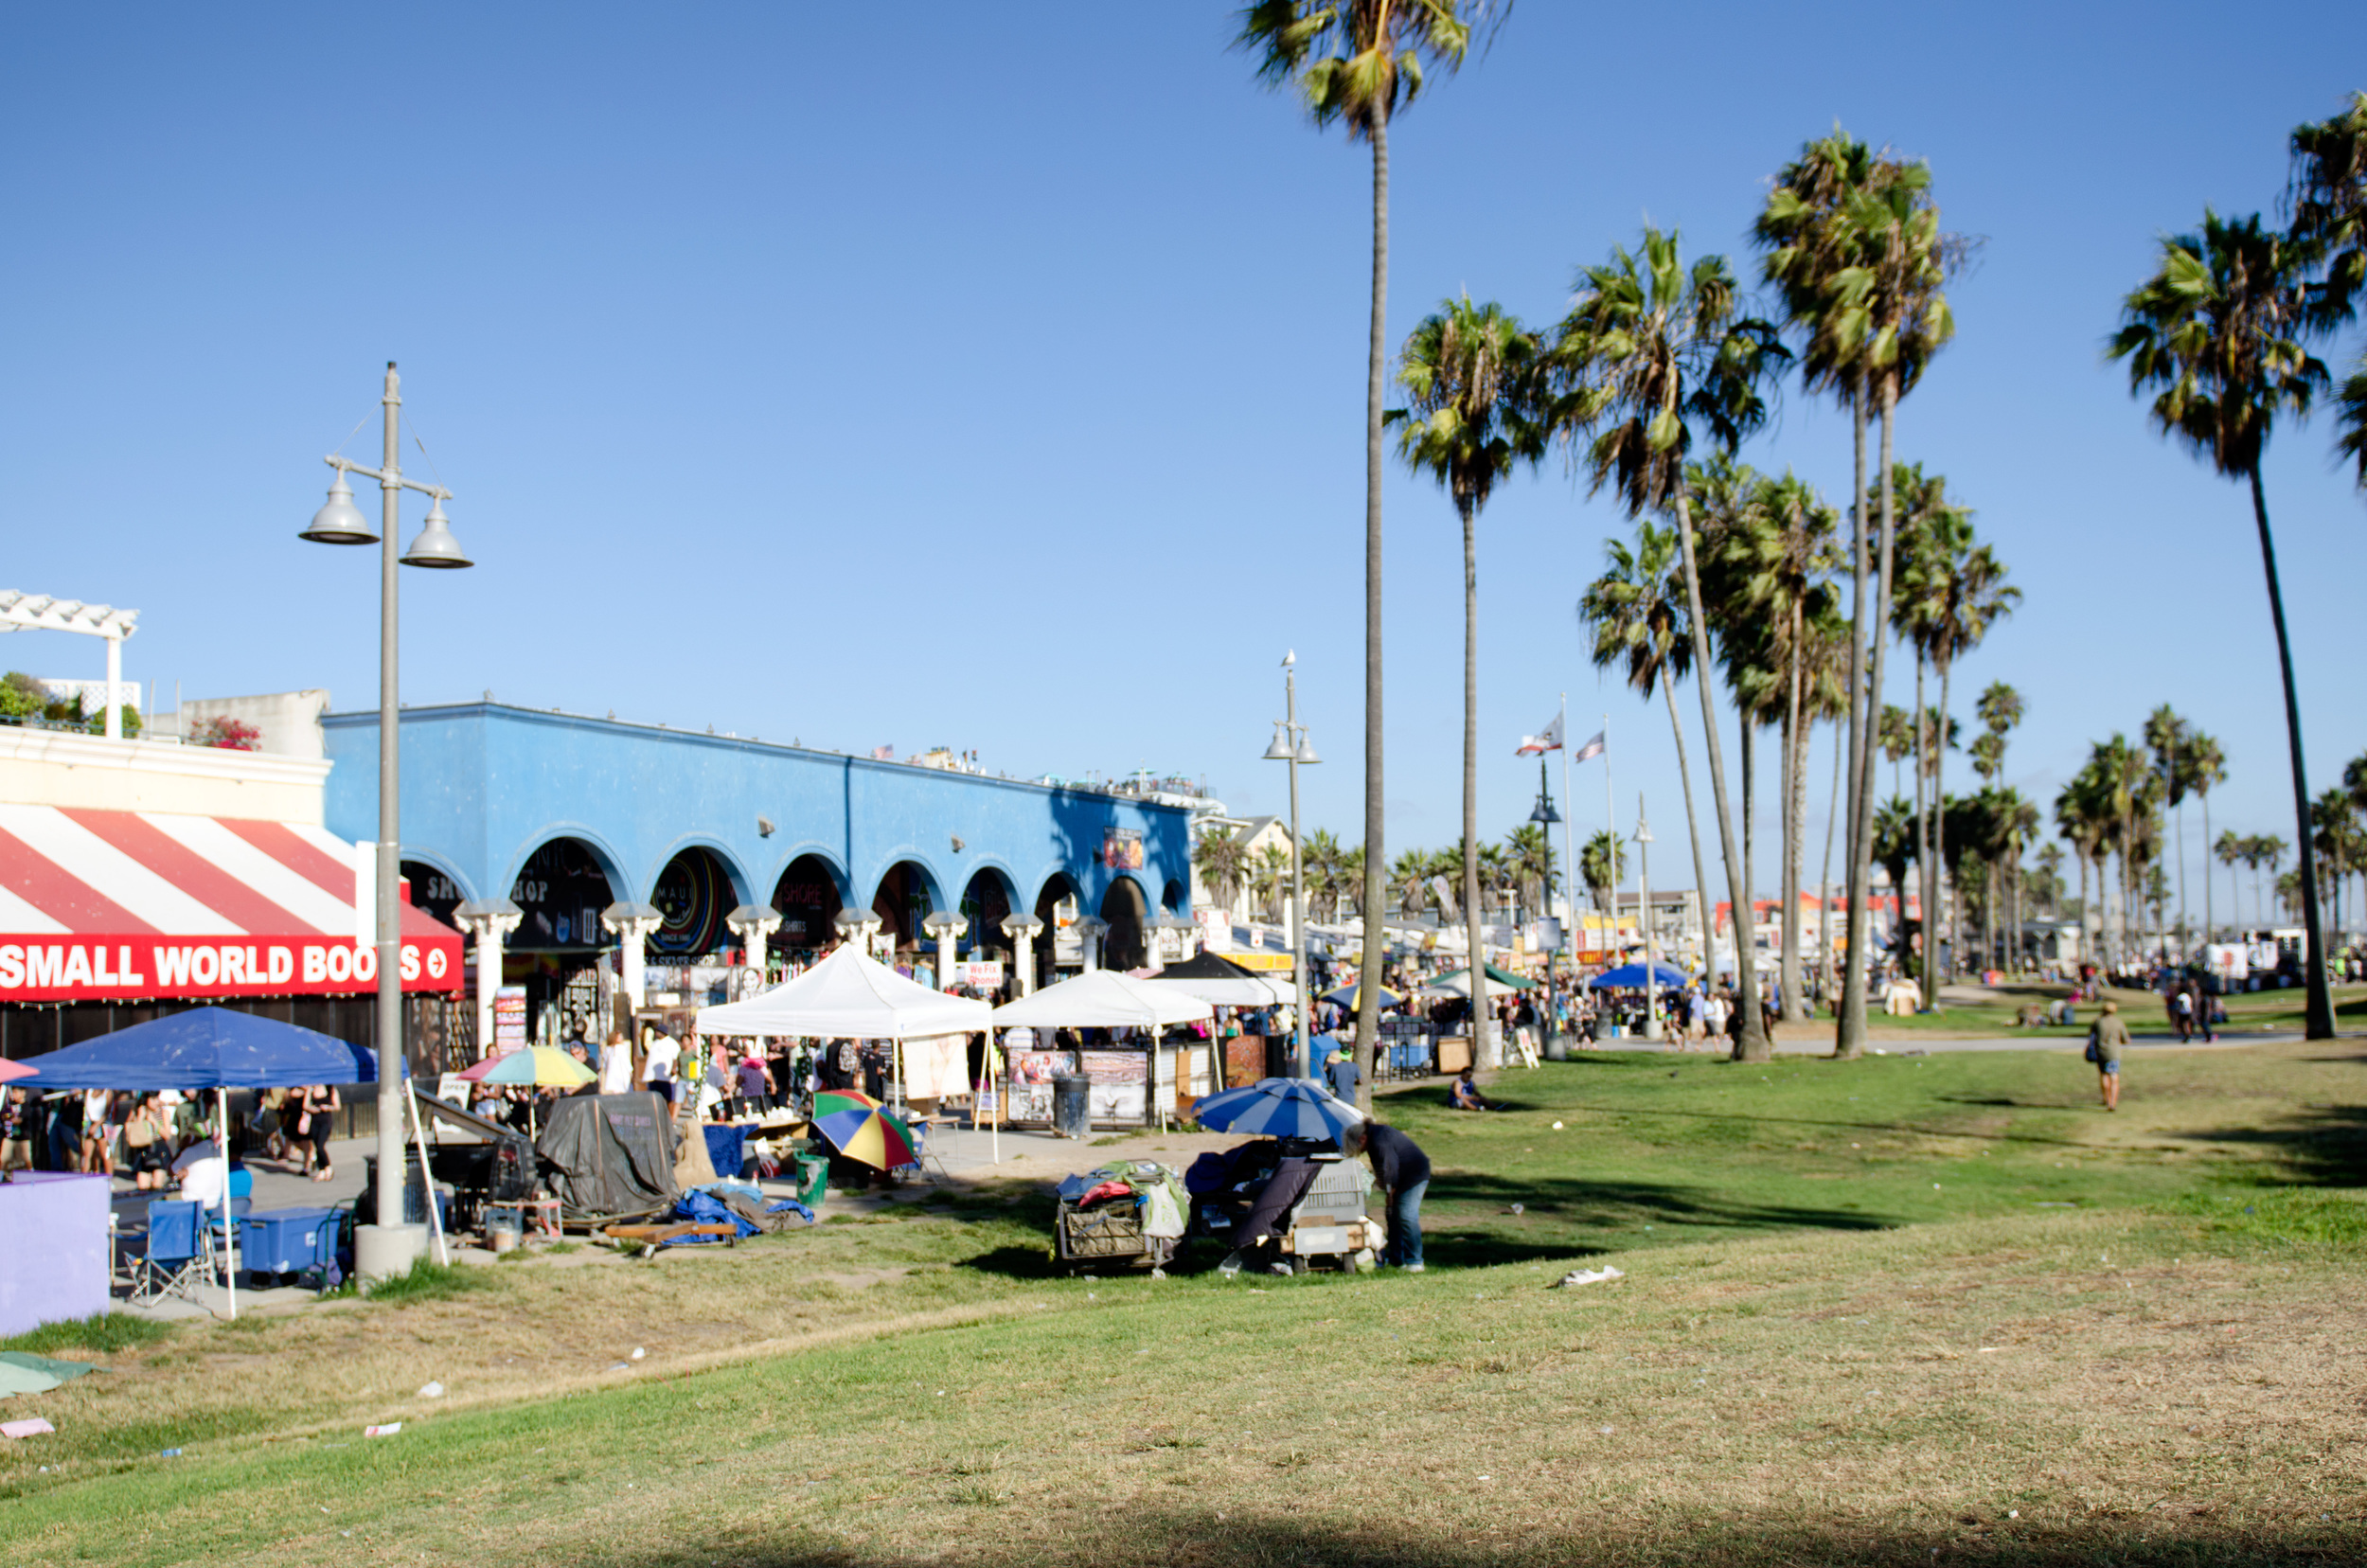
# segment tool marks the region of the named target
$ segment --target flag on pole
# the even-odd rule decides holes
[[[1548,751],[1561,749],[1564,744],[1563,717],[1557,714],[1539,735],[1524,737],[1516,752],[1517,756],[1539,756]]]
[[[1606,750],[1606,736],[1604,732],[1598,732],[1596,736],[1585,742],[1571,757],[1572,762],[1582,762],[1604,754]]]

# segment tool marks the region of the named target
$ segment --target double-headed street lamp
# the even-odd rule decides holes
[[[1284,761],[1289,767],[1293,980],[1296,990],[1293,1077],[1310,1077],[1308,1025],[1308,1009],[1306,952],[1305,909],[1299,823],[1297,767],[1317,764],[1321,760],[1307,739],[1307,728],[1295,720],[1294,650],[1282,661],[1286,673],[1286,718],[1275,722],[1274,738],[1261,759]]]
[[[1638,825],[1634,839],[1639,847],[1639,914],[1645,943],[1646,989],[1647,1002],[1646,1035],[1646,1041],[1658,1041],[1662,1035],[1658,999],[1656,938],[1649,901],[1648,849],[1654,840],[1640,794]]]
[[[1529,820],[1539,828],[1544,864],[1540,879],[1540,901],[1543,917],[1550,919],[1553,907],[1552,889],[1554,875],[1550,828],[1563,820],[1552,802],[1544,758],[1539,753],[1540,793]],[[1541,1045],[1549,1057],[1557,1050],[1557,1034],[1556,1025],[1554,965],[1559,943],[1546,954],[1545,976],[1545,1007],[1541,1030]]]
[[[448,489],[405,478],[400,469],[400,398],[396,365],[389,361],[383,384],[383,466],[375,471],[333,454],[324,460],[337,472],[326,503],[299,537],[318,543],[349,545],[382,544],[379,766],[379,824],[375,881],[376,989],[375,1039],[378,1049],[378,1181],[375,1223],[356,1226],[356,1274],[371,1280],[401,1274],[425,1251],[426,1226],[404,1223],[403,1195],[407,1190],[403,1148],[404,1045],[401,1012],[399,798],[398,564],[448,570],[472,566],[450,532],[442,503],[453,498]],[[432,504],[419,533],[403,552],[397,554],[400,491],[407,489],[428,494]],[[378,480],[382,490],[382,527],[373,532],[346,480],[348,472]]]

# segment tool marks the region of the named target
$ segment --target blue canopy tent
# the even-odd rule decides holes
[[[1646,965],[1630,964],[1602,972],[1588,983],[1593,989],[1644,989],[1647,983]],[[1681,988],[1687,984],[1687,975],[1666,963],[1657,963],[1651,968],[1649,984],[1669,988]]]
[[[153,1020],[30,1060],[30,1073],[18,1081],[30,1090],[214,1091],[218,1097],[218,1134],[224,1165],[228,1165],[226,1093],[233,1089],[375,1082],[378,1077],[378,1054],[311,1029],[227,1008],[206,1007]],[[236,1318],[235,1243],[230,1257],[230,1316]],[[224,1230],[235,1238],[224,1199]]]

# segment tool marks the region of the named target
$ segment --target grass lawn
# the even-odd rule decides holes
[[[2097,1013],[2093,1004],[2080,1004],[2076,1025],[2024,1028],[2017,1021],[2025,1006],[2044,1006],[2068,993],[2067,986],[2032,983],[1996,987],[1998,1000],[1976,1003],[1949,1002],[1939,1012],[1898,1017],[1875,1012],[1868,1022],[1873,1038],[1886,1042],[1925,1038],[2012,1038],[2082,1040]],[[2220,999],[2230,1015],[2222,1032],[2286,1031],[2299,1034],[2304,1026],[2305,994],[2299,987],[2285,989],[2233,994]],[[2167,1036],[2173,1029],[2159,993],[2108,988],[2104,995],[2118,1003],[2135,1034]],[[2367,1025],[2367,986],[2335,986],[2333,993],[2339,1027],[2358,1028]],[[1832,1021],[1821,1018],[1812,1025],[1786,1025],[1783,1040],[1830,1040]]]
[[[1925,1563],[1964,1551],[2025,1562],[2354,1562],[2367,1557],[2358,1341],[2367,1323],[2367,1103],[2357,1045],[2139,1052],[2117,1116],[2093,1108],[2092,1072],[2063,1055],[1986,1053],[1749,1066],[1634,1054],[1504,1076],[1504,1114],[1452,1114],[1427,1090],[1384,1106],[1435,1158],[1425,1276],[1065,1280],[1045,1267],[1041,1196],[989,1188],[712,1253],[632,1264],[588,1250],[476,1270],[446,1289],[116,1342],[99,1372],[6,1410],[49,1417],[59,1434],[0,1448],[0,1561],[35,1563],[424,1562],[614,1564],[1328,1562]],[[1545,1290],[1566,1267],[1609,1258],[1629,1275],[1613,1285]],[[362,1425],[399,1418],[400,1435],[365,1440]]]

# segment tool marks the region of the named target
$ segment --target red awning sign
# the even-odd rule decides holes
[[[0,804],[0,1001],[47,1002],[359,993],[376,989],[375,948],[358,941],[351,846],[310,825],[155,813]],[[404,990],[449,993],[462,984],[462,936],[406,903],[402,907],[401,979]]]

